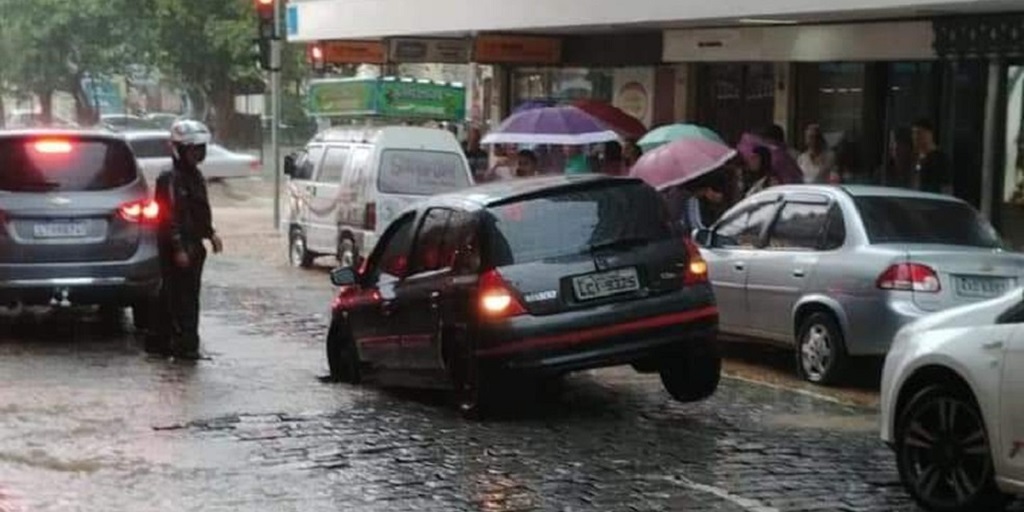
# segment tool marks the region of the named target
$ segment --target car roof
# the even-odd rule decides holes
[[[39,137],[82,137],[97,138],[115,140],[124,140],[119,134],[107,130],[92,128],[17,128],[19,129],[0,130],[0,138]]]
[[[449,205],[455,205],[470,209],[478,209],[526,198],[540,194],[578,187],[582,185],[609,183],[642,183],[639,179],[613,177],[597,174],[587,175],[563,175],[513,179],[489,183],[431,197],[420,204],[419,208]]]
[[[788,194],[797,193],[822,193],[832,195],[838,192],[847,194],[853,197],[878,197],[911,198],[942,200],[953,202],[963,202],[957,197],[902,188],[868,185],[829,185],[807,184],[792,184],[771,187],[759,193],[784,193]]]
[[[151,129],[153,130],[124,130],[119,132],[123,137],[127,139],[150,138],[170,138],[170,132],[166,130]]]

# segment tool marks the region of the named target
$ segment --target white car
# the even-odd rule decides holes
[[[936,511],[990,511],[1002,509],[1010,495],[1024,495],[1024,289],[1017,289],[998,298],[937,313],[907,326],[896,335],[886,361],[881,390],[881,437],[896,451],[897,465],[903,484],[923,508]]]
[[[147,131],[126,132],[123,135],[135,153],[147,181],[153,183],[162,171],[171,168],[170,141],[168,131],[157,130]],[[206,160],[200,166],[207,180],[259,177],[262,171],[262,165],[259,158],[251,155],[233,152],[217,144],[208,144]]]

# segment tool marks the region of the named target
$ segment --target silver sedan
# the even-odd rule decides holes
[[[828,384],[839,379],[851,356],[885,355],[898,328],[930,313],[998,296],[1017,285],[1024,272],[1024,255],[1005,251],[996,230],[968,204],[952,197],[879,187],[797,185],[776,187],[747,198],[729,210],[711,229],[696,231],[695,237],[708,264],[720,310],[720,326],[723,333],[795,346],[798,372],[810,382]]]

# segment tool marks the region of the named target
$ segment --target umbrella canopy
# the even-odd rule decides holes
[[[794,158],[790,154],[788,149],[754,134],[745,133],[736,148],[750,166],[754,156],[754,148],[761,146],[766,147],[771,154],[772,168],[776,176],[782,184],[798,184],[804,182],[803,174]]]
[[[550,107],[554,105],[554,100],[529,100],[520,104],[513,109],[513,113],[517,113],[525,111],[530,110],[541,108]]]
[[[605,123],[608,127],[619,133],[622,137],[632,139],[637,139],[643,136],[647,131],[646,126],[639,120],[633,116],[618,108],[605,102],[590,100],[579,100],[572,105]]]
[[[651,131],[641,138],[638,143],[642,150],[646,152],[668,143],[678,140],[685,139],[695,139],[708,140],[721,144],[725,144],[722,138],[715,132],[707,128],[698,125],[690,124],[673,124],[660,127]]]
[[[657,189],[663,189],[686,183],[717,169],[724,165],[736,155],[736,151],[723,144],[703,139],[681,139],[661,146],[643,155],[631,170],[631,176],[639,178]]]
[[[506,119],[495,129],[483,138],[482,144],[535,144],[580,145],[602,143],[619,139],[618,134],[594,117],[577,108],[568,106],[538,108],[524,111],[512,115]]]

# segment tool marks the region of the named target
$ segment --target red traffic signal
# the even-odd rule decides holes
[[[273,20],[275,12],[275,2],[278,0],[255,0],[256,10],[259,17],[263,20]]]

